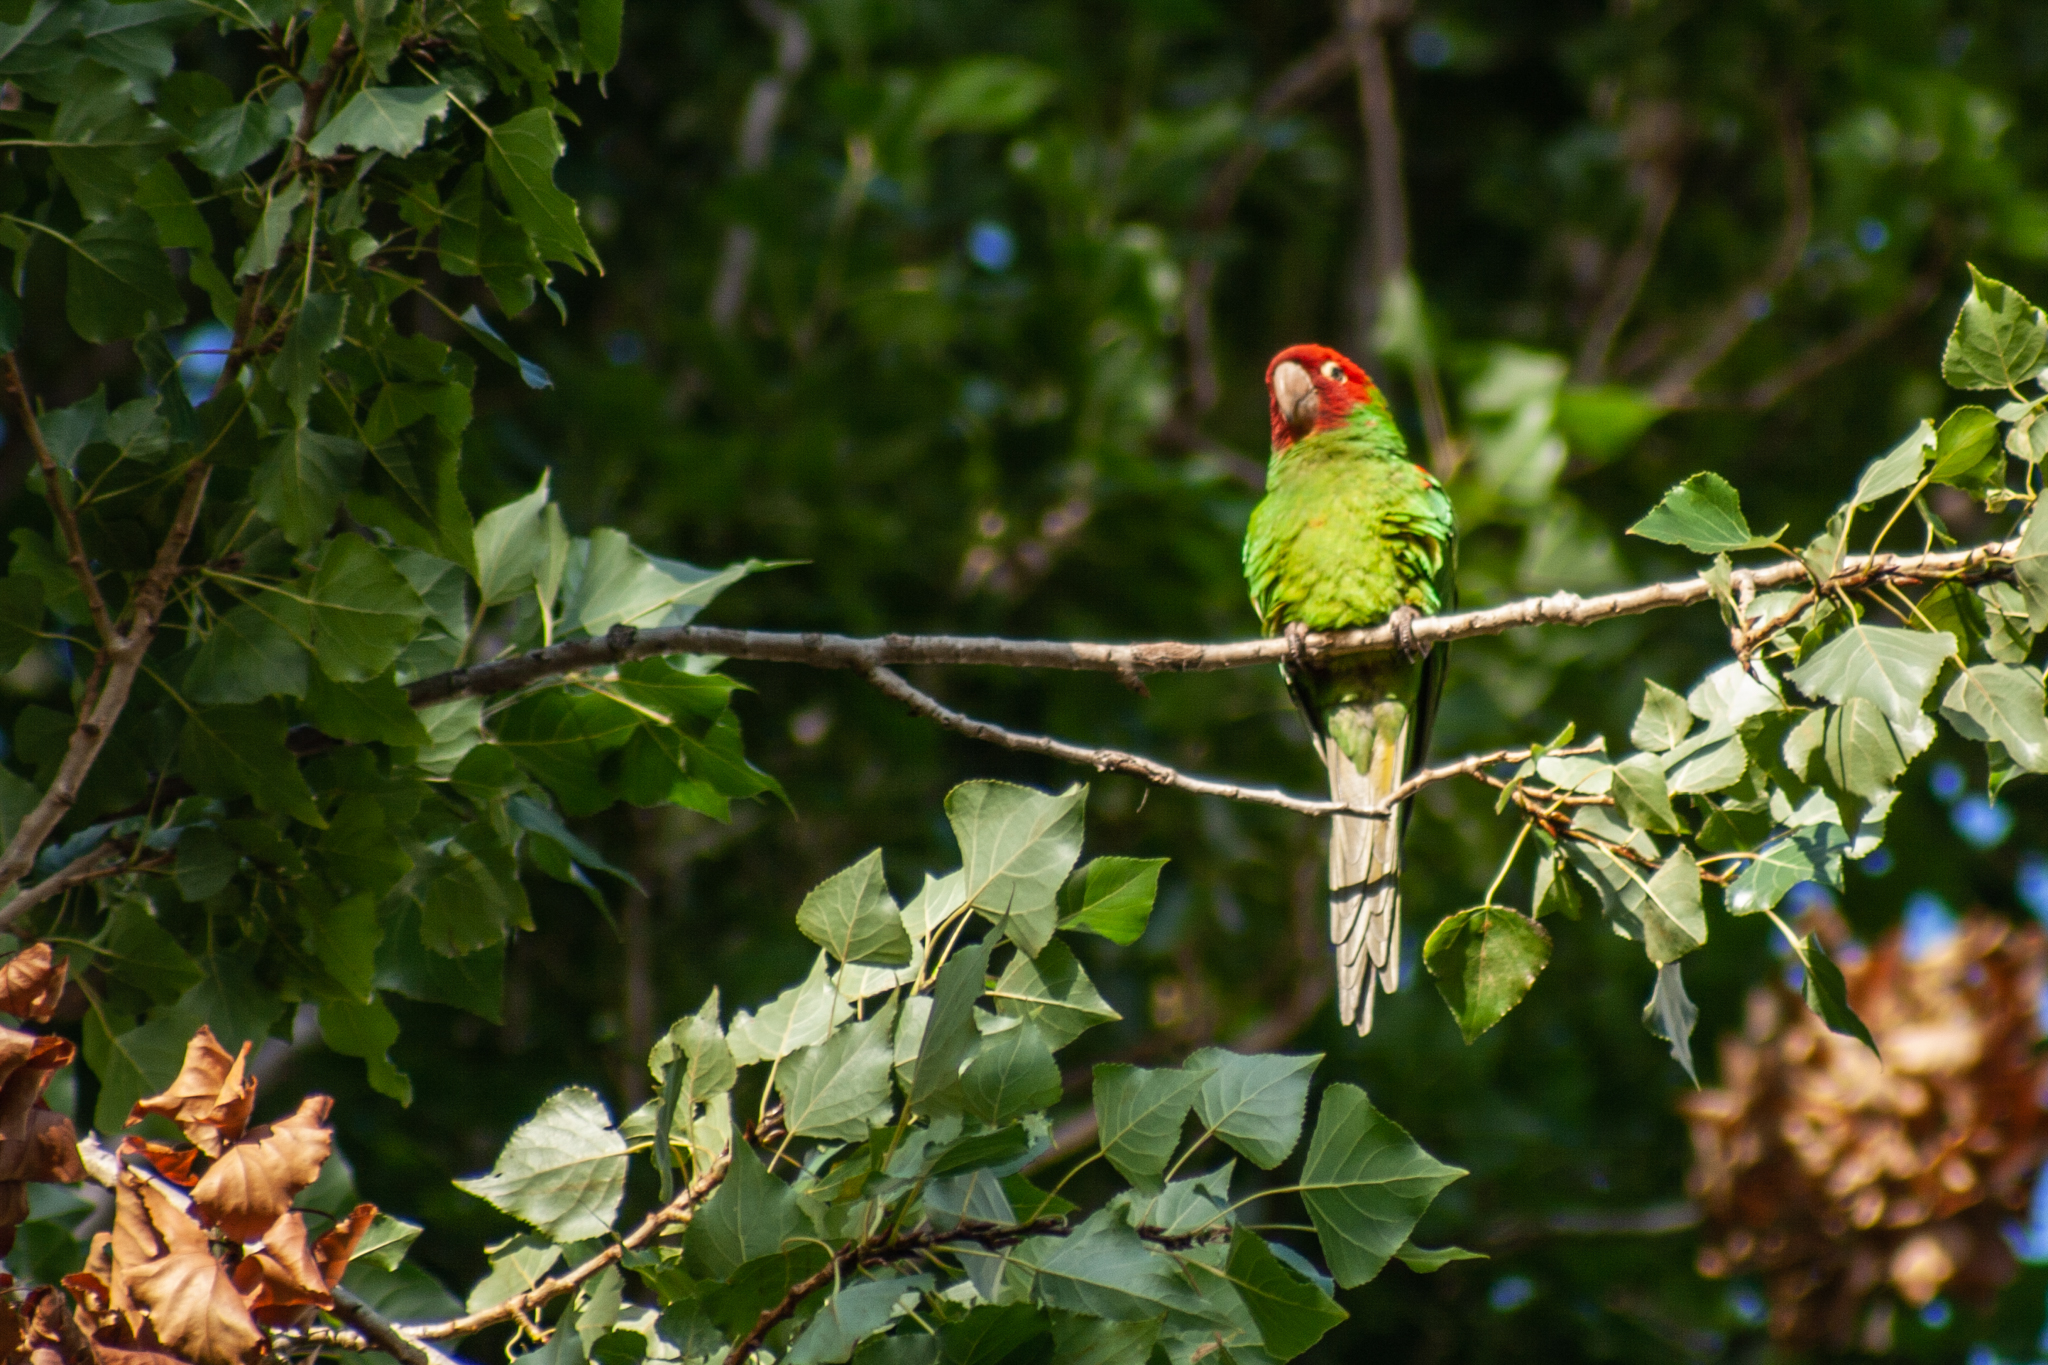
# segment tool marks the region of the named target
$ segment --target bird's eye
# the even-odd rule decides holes
[[[1342,368],[1336,361],[1328,361],[1321,367],[1322,373],[1328,378],[1334,381],[1341,381],[1345,376]]]

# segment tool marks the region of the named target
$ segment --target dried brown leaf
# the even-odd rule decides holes
[[[233,1279],[207,1249],[173,1252],[125,1273],[126,1287],[132,1300],[145,1311],[157,1341],[197,1365],[237,1365],[259,1353],[264,1341]]]
[[[245,1042],[239,1053],[231,1057],[219,1043],[209,1027],[202,1025],[188,1044],[181,1072],[166,1091],[136,1102],[128,1120],[131,1125],[154,1113],[170,1118],[190,1140],[209,1156],[219,1156],[227,1144],[243,1135],[252,1108],[258,1083],[245,1073],[251,1045]]]
[[[308,1096],[290,1117],[256,1128],[227,1149],[192,1189],[192,1198],[213,1225],[238,1242],[256,1239],[289,1208],[294,1196],[316,1179],[332,1148],[332,1135],[323,1123],[333,1104],[327,1096]]]
[[[199,1178],[194,1166],[202,1154],[196,1147],[167,1144],[132,1135],[122,1139],[117,1150],[121,1157],[139,1156],[160,1175],[176,1184],[188,1188]]]
[[[66,983],[68,960],[55,959],[48,943],[37,942],[24,948],[0,965],[0,1012],[36,1022],[48,1022],[56,1010]]]
[[[322,1271],[307,1243],[303,1216],[290,1211],[265,1231],[259,1247],[254,1244],[235,1268],[234,1279],[254,1317],[261,1322],[281,1322],[294,1318],[300,1306],[332,1307],[332,1301]]]
[[[312,1251],[326,1284],[330,1287],[340,1282],[361,1238],[378,1215],[377,1205],[368,1203],[357,1204],[346,1219],[337,1223],[317,1241]]]

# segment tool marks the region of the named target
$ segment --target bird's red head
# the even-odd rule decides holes
[[[1270,362],[1266,373],[1273,449],[1281,451],[1308,434],[1343,426],[1355,409],[1376,403],[1379,391],[1361,366],[1330,347],[1305,343],[1281,350]]]

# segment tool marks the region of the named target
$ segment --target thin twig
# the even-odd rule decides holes
[[[795,82],[809,60],[812,47],[810,31],[797,9],[771,0],[748,0],[747,11],[775,36],[774,68],[754,81],[743,110],[737,143],[737,165],[742,176],[757,173],[767,164],[775,130]],[[740,314],[759,244],[757,230],[743,222],[728,225],[706,310],[715,328],[728,330]]]
[[[1672,362],[1650,388],[1653,401],[1669,409],[1693,404],[1695,385],[1704,374],[1728,354],[1745,333],[1768,312],[1771,296],[1790,280],[1799,263],[1811,230],[1813,211],[1812,178],[1803,129],[1789,95],[1779,105],[1777,116],[1786,205],[1784,222],[1772,257],[1755,280],[1743,286],[1722,308],[1695,346]]]
[[[1211,312],[1213,288],[1219,265],[1218,243],[1213,240],[1227,221],[1240,193],[1269,150],[1266,122],[1323,92],[1351,66],[1350,42],[1340,30],[1282,71],[1256,101],[1246,135],[1215,170],[1188,228],[1198,244],[1188,264],[1183,300],[1191,407],[1197,416],[1214,409],[1220,395]]]
[[[1613,345],[1636,304],[1654,263],[1681,190],[1678,158],[1683,142],[1683,111],[1675,102],[1650,100],[1633,107],[1622,131],[1622,151],[1634,165],[1630,177],[1639,185],[1641,204],[1636,230],[1630,242],[1617,259],[1605,289],[1591,317],[1573,371],[1573,379],[1584,384],[1604,379]]]
[[[75,886],[104,874],[112,863],[124,857],[126,852],[115,840],[107,839],[76,858],[65,867],[24,891],[0,910],[0,928],[4,928],[38,905],[61,894]]]
[[[468,1334],[528,1312],[575,1288],[621,1259],[626,1252],[641,1247],[671,1225],[688,1222],[703,1199],[723,1181],[730,1157],[721,1156],[710,1164],[702,1174],[670,1202],[647,1215],[634,1231],[618,1242],[608,1246],[562,1276],[548,1278],[520,1294],[491,1307],[447,1321],[406,1327],[407,1334],[422,1340],[436,1340]]]
[[[1289,655],[1288,641],[1274,638],[1207,644],[1171,641],[1123,644],[953,636],[892,635],[862,638],[820,633],[771,632],[695,625],[644,629],[617,627],[602,638],[566,641],[507,658],[431,676],[408,687],[410,703],[417,708],[468,696],[492,696],[550,678],[642,659],[687,654],[865,671],[881,666],[972,665],[1138,674],[1211,671],[1282,663]],[[1421,618],[1412,623],[1414,640],[1426,644],[1502,634],[1513,629],[1549,624],[1578,626],[1711,600],[1713,589],[1703,577],[1669,581],[1590,598],[1563,592],[1474,611]],[[1887,578],[1950,579],[2000,576],[2017,549],[2016,539],[1930,554],[1846,556],[1830,582],[1847,590]],[[1394,629],[1382,626],[1304,636],[1303,647],[1311,661],[1398,649]],[[1806,566],[1790,560],[1736,572],[1759,592],[1809,581]]]
[[[743,1365],[775,1327],[788,1318],[812,1292],[838,1279],[847,1268],[911,1259],[950,1243],[970,1242],[989,1250],[1000,1249],[1039,1235],[1063,1235],[1068,1229],[1064,1218],[1048,1218],[1021,1225],[1009,1226],[964,1222],[947,1233],[931,1229],[874,1240],[855,1240],[838,1249],[822,1269],[791,1286],[778,1303],[763,1311],[751,1331],[735,1344],[725,1359],[725,1365]]]
[[[368,1344],[386,1352],[408,1365],[455,1365],[455,1359],[432,1345],[423,1342],[383,1317],[352,1291],[339,1284],[330,1287],[334,1315],[356,1328]]]
[[[197,462],[189,468],[179,504],[155,562],[134,595],[128,627],[109,647],[105,682],[93,704],[74,729],[54,780],[19,826],[0,857],[0,892],[14,885],[31,870],[40,847],[77,800],[78,792],[121,714],[150,645],[184,551],[196,527],[211,468]]]
[[[1368,818],[1387,818],[1406,800],[1430,784],[1453,777],[1475,775],[1496,764],[1524,762],[1532,756],[1531,749],[1503,750],[1472,756],[1447,766],[1422,770],[1403,782],[1377,807],[1353,807],[1334,801],[1298,797],[1274,788],[1245,786],[1192,776],[1152,759],[1115,749],[1083,747],[1050,737],[1016,731],[953,711],[888,668],[876,667],[863,674],[877,688],[919,714],[961,734],[1013,750],[1043,755],[1104,771],[1122,772],[1159,786],[1204,795],[1269,806],[1311,816],[1346,814]],[[1558,752],[1579,754],[1601,751],[1605,746],[1595,744]]]
[[[48,447],[13,351],[0,355],[0,386],[19,420],[43,475],[46,495],[65,540],[69,565],[85,596],[89,611],[103,649],[111,647],[117,638],[114,623],[86,552],[78,520],[64,492],[64,477]]]
[[[1787,393],[1873,344],[1925,309],[1941,289],[1949,259],[1945,252],[1937,265],[1916,276],[1900,299],[1884,312],[1851,327],[1827,341],[1815,344],[1778,370],[1751,385],[1738,396],[1738,405],[1750,411],[1763,411],[1775,405]]]

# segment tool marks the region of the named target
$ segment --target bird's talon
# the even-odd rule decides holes
[[[1391,614],[1389,621],[1397,646],[1404,657],[1411,663],[1417,662],[1427,656],[1429,646],[1417,640],[1414,630],[1414,623],[1421,615],[1412,604],[1403,604]]]
[[[1283,632],[1286,645],[1287,662],[1297,668],[1306,666],[1308,660],[1306,644],[1307,627],[1299,622],[1287,622]]]

